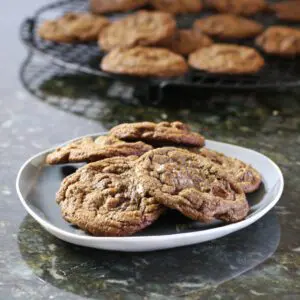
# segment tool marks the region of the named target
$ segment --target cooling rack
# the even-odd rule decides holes
[[[117,75],[102,71],[99,67],[101,60],[105,53],[99,49],[95,42],[89,43],[78,43],[74,44],[56,43],[44,40],[38,37],[37,29],[43,20],[54,18],[69,11],[88,11],[88,1],[84,0],[64,0],[42,7],[35,13],[33,17],[25,20],[21,26],[21,37],[24,43],[36,52],[42,54],[50,59],[56,64],[74,71],[103,77],[114,80],[126,82],[142,88],[147,99],[152,99],[152,103],[160,102],[163,97],[165,89],[174,87],[196,92],[205,89],[255,90],[260,89],[274,89],[294,87],[300,86],[300,58],[284,58],[273,56],[264,55],[265,61],[265,66],[259,73],[252,75],[215,75],[190,69],[188,73],[184,76],[176,78],[165,78],[161,79],[155,78],[140,78],[131,76]],[[179,28],[190,28],[196,18],[210,14],[213,12],[206,11],[198,14],[188,14],[177,17],[177,23]],[[257,15],[253,18],[267,26],[278,24],[283,24],[272,13],[262,13]],[[232,41],[232,42],[243,45],[254,46],[252,40]],[[107,15],[112,19],[117,19],[127,14],[117,13]]]

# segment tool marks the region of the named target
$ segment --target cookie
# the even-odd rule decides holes
[[[90,0],[90,10],[94,13],[98,13],[103,14],[101,13],[121,12],[125,12],[131,10],[136,9],[143,6],[147,4],[148,0]]]
[[[38,32],[40,37],[44,39],[56,42],[63,42],[67,43],[79,41],[90,41],[97,40],[99,34],[109,23],[108,19],[102,16],[97,16],[87,13],[76,13],[70,12],[55,20],[45,21],[39,28]]]
[[[220,166],[224,171],[229,173],[234,179],[238,183],[239,183],[245,193],[249,193],[253,192],[258,189],[260,185],[262,180],[261,176],[258,171],[253,168],[252,166],[248,165],[241,161],[237,159],[230,157],[224,155],[224,154],[205,148],[199,150],[199,154],[209,159],[213,162]]]
[[[240,15],[251,16],[266,9],[267,7],[265,0],[206,0],[207,4],[209,7],[214,9],[220,12],[222,12]]]
[[[222,220],[226,222],[236,222],[245,218],[249,211],[249,206],[244,193],[240,185],[219,166],[208,159],[201,156],[182,149],[165,147],[150,151],[139,158],[135,165],[135,173],[138,178],[141,178],[139,185],[140,190],[147,191],[146,194],[165,206],[179,211],[186,216],[194,220],[205,222],[210,222],[216,219]]]
[[[131,235],[139,231],[152,224],[166,210],[163,206],[159,204],[141,188],[137,177],[132,172],[132,166],[137,157],[115,157],[89,164],[79,169],[74,173],[64,179],[58,192],[56,199],[61,209],[62,215],[65,220],[94,235],[101,236],[126,236]]]
[[[56,150],[48,155],[45,162],[52,165],[57,164],[71,163],[86,162],[91,162],[101,160],[107,158],[118,156],[133,156],[131,155],[139,156],[148,151],[153,147],[142,142],[129,143],[121,141],[113,137],[100,137],[94,141],[91,137],[87,137],[77,141],[71,143],[65,146],[57,148]]]
[[[203,7],[202,0],[150,0],[150,4],[156,9],[161,11],[165,11],[174,14],[192,13],[196,13],[201,11]]]
[[[123,74],[144,77],[148,76],[159,77],[169,77],[180,76],[187,72],[188,68],[187,64],[183,57],[166,49],[160,48],[136,47],[129,49],[115,49],[110,52],[103,58],[100,66],[104,71],[119,74]]]
[[[179,146],[194,147],[200,147],[204,145],[205,141],[204,137],[197,133],[191,131],[189,127],[185,124],[177,121],[178,122],[164,122],[158,123],[146,122],[122,124],[115,127],[110,130],[110,134],[113,135],[122,140],[129,141],[143,141],[152,145],[157,146],[175,145]]]
[[[264,65],[264,60],[260,54],[256,50],[249,47],[235,45],[229,44],[214,44],[214,45],[198,50],[189,55],[188,61],[191,67],[204,71],[212,73],[235,74],[249,74],[258,72]]]
[[[100,34],[98,42],[99,46],[102,50],[109,51],[115,48],[131,48],[137,46],[155,45],[160,42],[174,35],[176,28],[176,23],[174,19],[170,14],[163,12],[156,12],[140,11],[115,22],[105,28]]]
[[[284,26],[271,26],[256,39],[256,44],[263,49],[264,52],[271,54],[282,56],[294,56],[300,54],[300,29],[292,28]]]
[[[259,34],[263,31],[263,26],[257,22],[241,17],[233,15],[227,14],[221,14],[217,15],[214,15],[200,19],[195,21],[194,25],[194,29],[202,32],[210,36],[216,37],[222,39],[235,39],[250,38],[255,36]]]
[[[161,44],[160,45],[160,46],[165,47],[176,53],[184,55],[187,55],[196,50],[205,47],[210,46],[213,42],[209,37],[199,31],[194,30],[190,29],[183,29],[177,31],[173,38]]]
[[[270,5],[270,9],[275,12],[278,18],[285,21],[297,22],[300,21],[300,1],[292,0],[294,1],[288,0],[290,1],[285,1],[277,3],[276,3]]]

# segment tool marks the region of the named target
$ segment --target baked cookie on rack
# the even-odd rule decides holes
[[[167,49],[150,47],[138,47],[127,49],[118,48],[111,51],[103,58],[100,66],[104,71],[119,74],[123,74],[144,77],[150,76],[157,77],[169,77],[180,76],[186,73],[188,69],[187,63],[183,57],[174,53]]]
[[[224,13],[228,13],[240,15],[251,16],[257,13],[266,9],[267,7],[265,0],[206,0],[207,5],[212,8],[220,12]]]
[[[258,36],[256,40],[256,44],[263,49],[263,51],[269,54],[273,54],[281,56],[291,56],[300,55],[300,30],[296,28],[293,28],[285,26],[272,26],[267,29],[259,36]]]
[[[202,0],[150,0],[150,3],[155,9],[168,12],[173,14],[194,13],[200,12],[202,10],[203,6]]]
[[[258,72],[264,65],[264,60],[262,57],[255,49],[248,47],[230,44],[213,44],[212,46],[206,47],[196,51],[190,54],[188,62],[191,67],[204,71],[211,73],[230,74],[250,74]]]
[[[102,14],[105,13],[120,12],[124,12],[142,7],[148,3],[148,0],[90,0],[90,10],[94,13],[98,13]]]
[[[210,36],[215,37],[222,39],[235,39],[250,38],[255,36],[259,34],[263,31],[263,25],[255,21],[242,17],[230,14],[217,14],[219,15],[214,15],[197,20],[194,23],[194,29],[202,32]]]
[[[298,0],[287,0],[289,1],[284,1],[276,3],[269,5],[270,9],[274,11],[279,19],[286,21],[295,22],[299,22],[300,20],[300,1]]]
[[[139,11],[115,22],[105,28],[101,33],[98,41],[100,48],[106,51],[109,51],[115,48],[129,48],[139,46],[155,45],[162,41],[172,37],[176,30],[176,23],[174,18],[169,13],[161,12],[157,12]]]
[[[39,36],[44,39],[56,42],[62,42],[69,43],[79,41],[90,41],[97,40],[99,34],[109,23],[108,19],[102,16],[93,15],[88,13],[78,13],[70,12],[54,20],[50,20],[46,21],[39,27],[38,32]]]

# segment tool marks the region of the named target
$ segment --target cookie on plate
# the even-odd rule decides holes
[[[279,19],[286,21],[296,22],[300,21],[300,1],[294,0],[287,0],[289,1],[278,2],[280,3],[276,3],[269,5],[270,9],[274,11]]]
[[[115,22],[105,28],[100,34],[98,42],[100,48],[106,51],[109,51],[115,48],[131,48],[137,46],[155,45],[164,40],[173,36],[176,30],[176,23],[174,18],[169,13],[161,12],[156,12],[140,11]]]
[[[176,53],[182,54],[183,55],[187,55],[196,50],[205,47],[209,46],[214,42],[209,37],[197,30],[187,29],[179,29],[175,34],[173,38],[165,42],[160,44],[160,46],[165,47]]]
[[[150,76],[157,77],[169,77],[180,76],[187,72],[188,68],[187,64],[183,57],[170,51],[170,50],[161,48],[139,47],[128,49],[115,49],[110,52],[102,59],[101,66],[102,70],[113,73],[130,75],[144,77]]]
[[[199,154],[209,159],[213,162],[220,166],[224,171],[228,173],[234,178],[237,183],[239,183],[245,193],[249,193],[253,192],[258,189],[260,185],[262,180],[261,176],[258,171],[254,169],[251,165],[248,165],[240,160],[230,157],[226,156],[223,154],[216,151],[205,148],[199,150]]]
[[[259,36],[258,36],[256,40],[256,44],[262,48],[265,53],[272,54],[282,56],[294,56],[300,54],[300,30],[296,28],[292,28],[284,26],[272,26],[267,29]]]
[[[150,3],[155,9],[168,12],[173,14],[192,13],[196,13],[201,11],[203,7],[202,0],[150,0]]]
[[[157,146],[164,146],[168,145],[188,147],[201,147],[205,144],[205,140],[203,136],[197,133],[190,130],[189,126],[181,122],[177,121],[175,122],[163,122],[157,123],[149,122],[127,123],[118,125],[110,130],[110,134],[113,135],[122,140],[129,141],[143,141],[152,145]]]
[[[79,41],[90,41],[97,40],[99,34],[109,23],[108,19],[102,16],[98,16],[87,13],[76,13],[70,12],[55,20],[46,21],[39,27],[38,32],[40,37],[44,39],[56,42],[63,42],[67,43]]]
[[[148,3],[148,0],[90,0],[90,10],[94,13],[98,13],[103,14],[101,13],[121,12],[125,12],[131,10],[136,9],[145,5]]]
[[[220,12],[241,15],[250,16],[262,11],[266,9],[267,7],[265,0],[206,0],[207,5],[212,8]]]
[[[138,178],[132,170],[133,164],[138,157],[116,157],[107,159],[89,164],[79,169],[74,173],[64,179],[58,192],[56,198],[57,202],[60,206],[63,217],[65,220],[94,235],[111,236],[126,236],[131,235],[139,231],[152,224],[165,210],[164,206],[155,201],[155,199],[142,189]]]
[[[226,222],[236,222],[245,218],[249,211],[249,206],[244,193],[239,184],[219,166],[208,159],[201,156],[182,149],[165,147],[150,151],[139,158],[135,165],[135,174],[140,180],[139,186],[146,194],[165,206],[179,211],[186,216],[194,220],[205,222],[210,222],[216,219],[222,220]]]
[[[212,73],[235,74],[249,74],[258,72],[264,65],[264,60],[262,57],[255,49],[248,47],[230,44],[213,44],[213,45],[196,51],[190,54],[188,62],[193,68]]]
[[[214,15],[197,20],[194,23],[194,29],[202,32],[210,36],[215,37],[222,39],[235,39],[250,38],[255,36],[259,34],[263,31],[263,26],[257,22],[252,20],[237,16],[229,14],[217,14],[219,15]]]
[[[130,143],[122,141],[114,137],[110,136],[101,136],[94,141],[91,137],[87,137],[77,141],[71,143],[65,146],[57,148],[56,150],[48,155],[45,162],[52,165],[57,164],[71,163],[88,162],[92,162],[100,160],[107,158],[118,156],[140,156],[146,152],[151,150],[153,147],[142,142],[138,142]]]

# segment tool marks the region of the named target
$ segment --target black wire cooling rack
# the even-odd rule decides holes
[[[300,86],[300,58],[283,58],[264,55],[266,64],[264,68],[256,74],[252,75],[216,75],[194,70],[190,70],[185,76],[173,79],[141,78],[111,74],[103,71],[99,67],[100,61],[105,53],[100,51],[96,43],[78,43],[74,44],[56,43],[40,39],[37,33],[37,29],[43,20],[54,18],[69,11],[88,11],[88,1],[84,0],[64,0],[45,6],[38,10],[34,16],[25,20],[21,26],[21,37],[26,45],[49,58],[56,64],[77,72],[81,72],[126,82],[133,84],[138,87],[141,86],[147,98],[151,98],[153,102],[160,101],[166,88],[175,87],[186,88],[195,91],[214,88],[223,89],[246,90],[285,88]],[[190,14],[177,17],[178,28],[187,28],[191,27],[195,19],[205,15],[211,14],[211,12],[205,12],[198,14]],[[269,13],[257,14],[254,19],[262,23],[266,26],[277,24],[281,24],[273,14]],[[244,40],[242,41],[232,41],[232,42],[253,47],[253,40]],[[125,15],[120,13],[118,14],[111,14],[107,16],[115,20]]]

